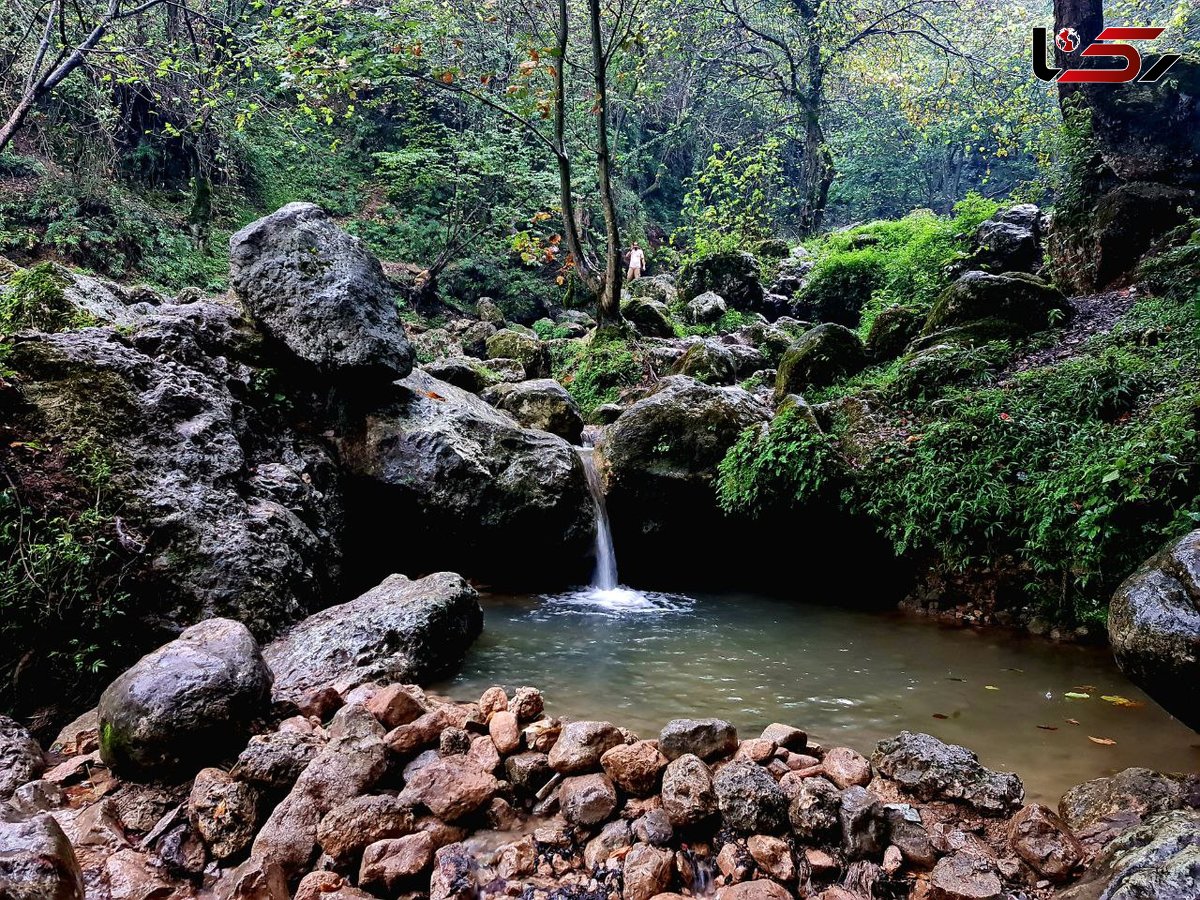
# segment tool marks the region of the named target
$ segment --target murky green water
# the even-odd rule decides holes
[[[876,741],[904,729],[919,730],[974,748],[987,766],[1021,773],[1029,798],[1053,804],[1069,786],[1134,765],[1169,771],[1200,770],[1200,736],[1170,717],[1121,675],[1104,649],[1064,645],[992,631],[948,629],[915,620],[752,596],[650,597],[622,591],[588,592],[557,598],[485,597],[485,630],[458,678],[438,688],[459,698],[475,698],[490,684],[535,685],[544,691],[551,714],[609,720],[651,737],[672,717],[712,715],[728,719],[749,737],[774,720],[797,725],[826,745],[846,744],[869,754]],[[1115,694],[1142,705],[1126,708],[1100,699]],[[1088,736],[1116,741],[1111,747],[1093,743]],[[1088,700],[1066,698],[1068,692],[1088,692]]]

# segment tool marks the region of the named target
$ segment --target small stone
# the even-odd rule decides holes
[[[541,692],[535,688],[526,686],[518,689],[509,703],[508,709],[513,712],[521,723],[531,722],[544,712],[544,701]]]
[[[628,822],[623,819],[619,819],[606,824],[597,836],[588,842],[584,851],[584,862],[588,869],[594,870],[605,865],[610,858],[628,849],[634,843],[632,831]]]
[[[871,776],[870,762],[865,757],[852,749],[844,747],[835,747],[828,751],[823,761],[823,768],[826,775],[837,787],[843,789],[853,786],[864,786],[869,783]]]
[[[723,845],[716,858],[717,870],[730,882],[737,882],[744,881],[750,873],[750,859],[737,844],[731,842]]]
[[[46,761],[41,747],[28,730],[13,719],[6,716],[0,716],[0,802],[9,799],[18,788],[27,783],[36,779],[46,767]]]
[[[507,844],[500,848],[497,855],[496,869],[499,876],[505,879],[518,879],[531,875],[535,871],[537,859],[536,846],[532,838],[527,836],[518,841]]]
[[[345,702],[342,697],[334,687],[326,685],[307,691],[296,700],[296,707],[301,715],[307,718],[315,718],[323,722],[327,721]]]
[[[399,837],[381,840],[369,844],[364,850],[358,878],[360,886],[370,890],[381,890],[390,896],[399,892],[407,881],[416,877],[429,868],[435,851],[435,841],[429,833],[421,831]]]
[[[489,734],[497,750],[501,756],[506,756],[516,752],[520,747],[521,736],[516,715],[512,712],[506,710],[493,713],[489,720],[488,725]]]
[[[711,775],[706,765],[696,755],[686,754],[671,762],[664,771],[662,785],[662,795],[663,807],[673,827],[684,828],[699,824],[710,818],[718,812],[718,802]]]
[[[747,849],[759,868],[770,877],[778,881],[788,883],[796,878],[796,867],[789,844],[780,838],[764,835],[753,835],[747,841]]]
[[[721,815],[728,827],[745,834],[773,834],[783,831],[788,821],[788,798],[770,775],[761,767],[744,760],[736,759],[721,767],[713,782]]]
[[[657,846],[666,846],[671,843],[674,833],[669,816],[664,809],[654,809],[647,812],[637,819],[633,825],[633,833],[639,841]]]
[[[390,795],[367,795],[354,798],[335,807],[320,820],[317,831],[317,839],[323,851],[338,864],[349,864],[369,845],[386,839],[399,838],[412,832],[415,818],[410,805]]]
[[[530,795],[535,794],[545,785],[555,773],[550,766],[547,754],[530,751],[526,751],[509,757],[505,762],[505,771],[509,780],[517,790]]]
[[[996,900],[1001,896],[1002,883],[993,863],[989,860],[966,853],[957,853],[940,860],[932,871],[930,883],[930,900]]]
[[[900,869],[903,863],[903,857],[899,848],[894,845],[889,845],[884,852],[882,867],[883,871],[889,876],[895,875]]]
[[[482,772],[493,773],[500,764],[500,755],[489,735],[480,735],[471,741],[469,750],[466,755],[468,761]]]
[[[417,685],[392,684],[379,690],[366,703],[367,708],[386,728],[391,729],[413,722],[428,711],[424,693]]]
[[[468,837],[469,833],[464,827],[449,824],[434,816],[430,815],[419,818],[415,824],[415,831],[427,833],[433,842],[434,847],[439,849],[450,844],[461,842]]]
[[[920,869],[931,869],[939,858],[929,834],[922,824],[920,813],[907,804],[888,804],[885,808],[885,814],[890,825],[889,833],[892,844],[898,848],[904,859],[910,866]]]
[[[621,744],[606,751],[601,758],[601,764],[606,774],[623,790],[632,795],[641,797],[653,794],[658,787],[661,774],[668,764],[668,760],[659,750],[655,741],[638,741],[631,744]]]
[[[807,748],[808,738],[806,732],[794,727],[778,723],[774,723],[766,727],[762,733],[761,738],[775,742],[778,746],[794,752],[802,752]]]
[[[777,749],[775,742],[770,740],[760,738],[741,741],[737,755],[759,764],[764,764],[773,757]]]
[[[508,698],[504,689],[498,685],[489,688],[484,692],[479,701],[480,712],[485,721],[494,713],[508,710]]]
[[[839,867],[835,859],[827,852],[819,849],[812,848],[804,850],[805,859],[813,875],[823,878],[832,877],[837,871]]]
[[[490,774],[481,772],[461,757],[441,758],[422,769],[406,784],[400,799],[405,802],[419,802],[444,821],[453,822],[480,809],[494,796],[499,787],[499,782]]]
[[[1055,813],[1043,805],[1036,804],[1023,807],[1010,821],[1008,833],[1010,846],[1040,877],[1058,882],[1067,880],[1084,859],[1085,853],[1081,842],[1072,835],[1064,821]]]
[[[473,736],[463,728],[449,727],[441,732],[438,742],[438,755],[443,757],[468,755],[473,745]]]
[[[475,862],[466,846],[460,843],[444,846],[436,852],[434,869],[430,884],[430,900],[475,900],[478,893],[478,887],[474,876]]]
[[[610,779],[603,774],[592,774],[571,777],[564,780],[559,790],[559,803],[562,815],[571,824],[586,828],[598,825],[608,819],[616,809],[617,803],[616,791]]]
[[[549,753],[549,764],[558,772],[569,775],[590,772],[599,770],[601,757],[606,751],[624,742],[620,731],[612,723],[592,721],[578,721],[566,724]]]
[[[197,773],[187,804],[188,820],[217,860],[226,860],[239,854],[249,847],[258,829],[259,821],[258,809],[259,792],[251,785],[234,779],[220,768],[206,768]]]
[[[490,802],[486,816],[487,823],[493,830],[501,832],[515,831],[520,827],[522,820],[522,814],[517,810],[503,797],[495,797]]]
[[[887,844],[888,824],[885,811],[875,796],[860,786],[852,786],[841,793],[839,816],[843,837],[843,847],[847,857],[854,860],[880,856]]]
[[[733,725],[721,719],[677,719],[667,723],[660,734],[659,749],[670,761],[687,754],[693,754],[706,762],[731,755],[738,749],[737,732]]]
[[[674,853],[657,848],[645,843],[637,843],[627,854],[624,861],[623,876],[624,888],[622,896],[626,900],[648,900],[669,888],[674,870]]]
[[[729,886],[717,891],[716,900],[792,900],[792,895],[788,890],[777,883],[768,879],[759,879]]]
[[[372,895],[355,887],[339,874],[329,871],[314,871],[302,878],[294,896],[293,900],[371,900]]]

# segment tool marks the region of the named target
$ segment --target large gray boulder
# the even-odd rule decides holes
[[[45,767],[45,757],[40,746],[27,729],[14,720],[5,716],[0,716],[0,802],[8,800],[16,789],[29,782],[35,780]]]
[[[313,367],[322,378],[355,381],[374,378],[385,383],[410,373],[414,355],[399,317],[394,292],[378,261],[360,241],[340,229],[322,208],[310,203],[292,203],[236,232],[230,240],[230,281],[234,291],[263,330],[294,357]]]
[[[678,286],[680,297],[689,301],[706,292],[713,292],[723,298],[730,307],[743,310],[759,310],[762,306],[764,296],[758,261],[752,254],[741,252],[729,252],[713,254],[686,264],[680,272]]]
[[[973,264],[985,270],[998,273],[1009,272],[1035,273],[1041,267],[1043,260],[1044,216],[1035,204],[1019,204],[1000,211],[977,228],[974,238]]]
[[[275,677],[275,696],[280,699],[296,699],[308,691],[331,684],[342,692],[370,680],[385,683],[427,683],[454,673],[482,628],[482,613],[475,590],[458,574],[441,572],[413,581],[398,573],[351,602],[328,608],[302,621],[264,649],[264,656]]]
[[[575,445],[579,445],[584,425],[582,414],[576,402],[562,385],[552,379],[537,379],[515,383],[501,383],[488,388],[481,393],[483,399],[494,406],[509,413],[524,427],[550,432]]]
[[[1195,686],[1200,675],[1200,529],[1189,533],[1149,560],[1122,583],[1110,602],[1108,625],[1109,639],[1116,659],[1123,672],[1170,712],[1195,729],[1200,730],[1200,704],[1196,703]]]
[[[244,745],[253,720],[268,711],[272,676],[252,635],[244,625],[227,619],[211,619],[185,630],[180,637],[147,655],[115,680],[102,694],[98,708],[100,727],[100,755],[117,772],[161,774],[200,762],[218,761],[224,753]]]
[[[947,744],[928,734],[904,731],[895,737],[879,742],[872,757],[872,765],[877,773],[896,782],[901,788],[922,801],[941,800],[962,801],[984,815],[995,816],[1006,815],[1020,807],[1024,797],[1024,788],[1018,776],[1010,773],[999,773],[982,766],[974,752],[962,746]]]
[[[84,886],[82,874],[70,841],[51,814],[43,813],[27,818],[0,804],[0,896],[8,900],[84,900]]]
[[[398,383],[400,389],[394,401],[339,429],[336,440],[344,467],[353,478],[351,502],[359,526],[348,539],[348,548],[358,554],[364,571],[378,571],[380,559],[397,569],[447,569],[496,582],[525,585],[578,577],[587,569],[586,557],[594,536],[591,500],[581,459],[567,441],[546,432],[522,428],[508,415],[474,396],[417,370]]]
[[[1059,814],[1074,833],[1108,837],[1155,814],[1182,808],[1190,804],[1200,804],[1200,774],[1188,776],[1161,774],[1145,768],[1131,767],[1113,775],[1094,779],[1072,787],[1061,798],[1058,805]]]
[[[1061,900],[1195,900],[1200,890],[1200,812],[1188,810],[1161,813],[1124,832],[1110,843],[1101,856],[1091,863],[1080,882],[1060,894]]]

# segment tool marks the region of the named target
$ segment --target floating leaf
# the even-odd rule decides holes
[[[1135,708],[1143,705],[1140,701],[1136,701],[1119,695],[1103,695],[1101,699],[1112,704],[1120,707]]]
[[[948,680],[960,682],[965,683],[966,679],[960,677],[950,676],[945,679]]]
[[[1112,739],[1092,736],[1088,735],[1088,739],[1093,743],[1104,746],[1112,746],[1116,744],[1116,741]]]
[[[1064,694],[1065,698],[1076,700],[1083,700],[1090,699],[1090,694],[1085,692],[1073,691]]]
[[[932,714],[933,718],[941,720],[945,720],[950,717],[945,714],[936,713]]]
[[[985,689],[991,691],[997,691],[1001,690],[996,686],[992,685],[987,685],[986,684]]]
[[[1057,726],[1040,724],[1036,726],[1036,727],[1042,730],[1053,731],[1059,730]]]
[[[1081,724],[1077,719],[1069,718],[1064,720],[1066,723],[1074,726],[1078,726]]]

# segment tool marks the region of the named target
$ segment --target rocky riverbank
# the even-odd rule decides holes
[[[822,900],[1001,900],[1139,898],[1194,900],[1200,828],[1200,779],[1133,769],[1071,789],[1057,809],[1025,804],[1020,777],[988,770],[966,749],[909,731],[879,743],[869,758],[849,747],[822,747],[794,724],[775,724],[749,739],[721,719],[677,719],[646,740],[612,723],[555,718],[535,688],[491,688],[472,701],[437,697],[388,676],[423,672],[420,647],[435,642],[444,630],[431,624],[402,653],[367,644],[296,654],[322,622],[304,623],[261,652],[244,626],[210,619],[143,659],[106,689],[98,708],[66,728],[45,753],[25,730],[9,719],[0,726],[0,895],[17,900],[180,900],[200,896],[234,900],[523,897],[645,899],[685,896],[746,900],[818,897]],[[397,609],[432,624],[435,610],[469,611],[474,597],[450,574],[415,582],[387,582],[366,598],[371,608]]]

